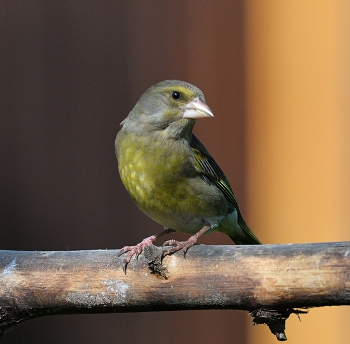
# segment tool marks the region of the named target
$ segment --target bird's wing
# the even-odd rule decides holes
[[[209,178],[209,180],[215,184],[224,194],[233,205],[238,211],[238,203],[235,197],[231,187],[224,173],[216,162],[205,148],[201,142],[192,134],[191,147],[192,151],[196,159],[197,163],[196,170],[205,177]]]
[[[196,159],[197,163],[196,170],[206,178],[207,178],[219,188],[227,198],[237,211],[237,221],[240,226],[248,236],[247,241],[241,243],[261,244],[259,240],[249,228],[245,222],[240,212],[237,200],[227,179],[223,172],[219,166],[202,144],[194,135],[192,135],[191,146],[192,151]],[[239,243],[235,238],[231,238],[237,243],[235,244]]]

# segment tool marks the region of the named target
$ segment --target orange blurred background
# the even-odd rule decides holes
[[[315,2],[247,1],[246,22],[246,38],[247,132],[245,137],[247,150],[246,176],[247,180],[247,207],[251,227],[261,230],[262,241],[272,243],[287,243],[349,240],[350,213],[347,208],[350,203],[350,32],[350,3],[343,1],[327,1]],[[350,315],[349,307],[311,309],[309,315],[302,318],[301,324],[295,316],[287,322],[287,335],[289,343],[347,343],[350,333],[346,323]],[[252,343],[275,343],[266,329],[252,329],[248,335]]]
[[[146,88],[159,81],[174,78],[189,81],[202,89],[216,118],[197,122],[195,132],[225,172],[235,192],[247,222],[263,243],[292,243],[348,240],[350,235],[347,206],[350,202],[350,97],[350,5],[345,1],[234,1],[180,0],[176,2],[152,1],[33,0],[29,2],[0,0],[0,159],[0,225],[2,229],[1,248],[21,250],[61,250],[117,248],[134,243],[160,230],[159,226],[142,214],[131,201],[120,183],[114,151],[114,139],[121,123]],[[182,312],[45,317],[18,325],[1,339],[3,343],[154,343],[273,343],[277,341],[263,325],[252,327],[247,313],[240,311],[193,311]],[[312,309],[300,322],[295,315],[287,321],[288,343],[347,343],[350,333],[346,323],[350,313],[348,307]],[[230,239],[216,233],[204,237],[202,242],[208,244],[231,244]]]

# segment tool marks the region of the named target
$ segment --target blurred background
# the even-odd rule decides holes
[[[175,2],[159,1],[101,1],[0,0],[0,207],[1,249],[42,250],[114,249],[136,242],[162,229],[136,208],[120,182],[114,150],[114,140],[120,124],[145,90],[158,81],[175,78],[191,82],[202,89],[216,118],[196,122],[195,132],[225,172],[235,192],[247,222],[263,243],[295,243],[349,240],[350,205],[350,3],[346,1],[277,1],[237,0],[233,1],[179,0]],[[277,343],[265,326],[251,327],[247,313],[240,311],[189,311],[184,312],[64,316],[44,317],[20,324],[2,338],[2,343],[169,343]],[[288,343],[349,343],[349,307],[312,309],[300,322],[295,315],[287,322]],[[211,234],[200,241],[209,244],[231,244],[224,235]]]

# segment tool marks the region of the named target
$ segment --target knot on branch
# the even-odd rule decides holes
[[[151,245],[144,248],[144,256],[149,268],[153,274],[159,275],[160,276],[166,279],[168,279],[168,272],[167,268],[162,265],[162,256],[163,250],[153,245]]]

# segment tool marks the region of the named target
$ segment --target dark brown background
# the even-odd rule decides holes
[[[244,59],[244,12],[243,1],[101,1],[56,1],[41,0],[26,1],[2,1],[0,5],[0,100],[1,108],[0,137],[1,141],[0,203],[1,249],[30,250],[63,250],[119,248],[127,244],[133,244],[162,229],[138,210],[126,193],[119,179],[114,151],[114,140],[121,121],[128,114],[143,91],[158,81],[174,78],[189,81],[202,89],[216,118],[197,122],[196,133],[227,174],[244,211]],[[239,311],[194,311],[185,312],[66,316],[45,317],[18,325],[2,339],[2,343],[161,343],[246,343],[245,335],[247,314]],[[211,234],[201,242],[216,244],[231,242],[221,234]]]

